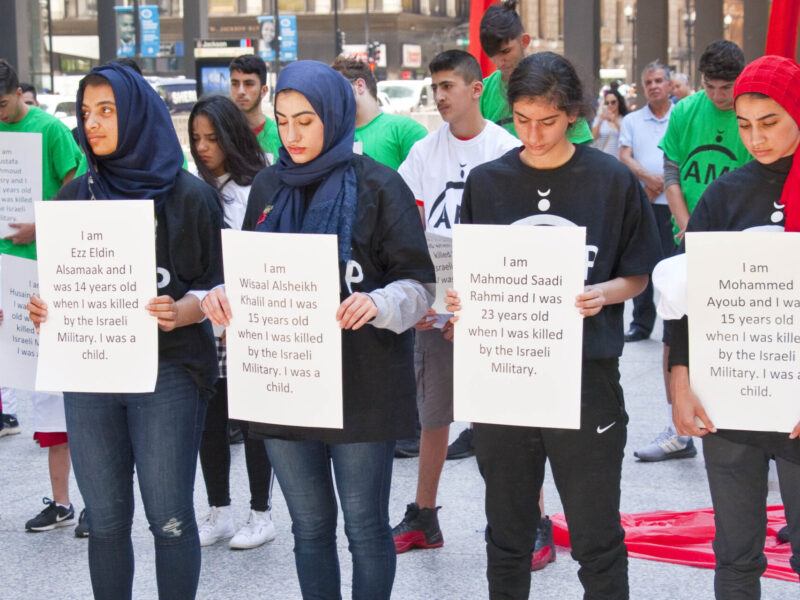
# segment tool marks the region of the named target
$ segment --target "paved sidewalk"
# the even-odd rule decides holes
[[[0,598],[12,600],[75,599],[92,598],[86,557],[87,541],[74,538],[72,527],[34,535],[24,532],[24,522],[42,510],[41,496],[50,496],[46,453],[31,441],[32,414],[29,403],[21,400],[19,416],[24,433],[0,439]],[[661,349],[659,331],[650,340],[626,345],[622,363],[623,383],[630,420],[622,486],[622,511],[686,510],[711,506],[701,452],[696,458],[652,464],[639,463],[632,452],[647,443],[666,425],[667,412],[660,369]],[[483,485],[473,458],[446,462],[439,495],[441,525],[446,543],[442,549],[412,552],[399,556],[393,598],[400,600],[458,600],[486,598],[483,499]],[[205,549],[198,599],[262,599],[292,600],[300,598],[293,562],[290,522],[284,501],[276,484],[273,516],[279,535],[274,542],[250,551],[230,551],[224,543]],[[680,600],[713,597],[713,571],[634,559],[629,562],[632,600]],[[577,566],[566,549],[559,548],[557,561],[533,576],[531,598],[578,599],[583,593],[576,575]],[[138,495],[134,526],[136,561],[134,599],[155,599],[154,550]],[[407,503],[413,500],[416,480],[417,459],[395,460],[391,504],[392,524],[401,520]],[[242,445],[233,447],[232,494],[236,526],[243,524],[248,512],[248,490]],[[762,592],[764,600],[798,598],[798,584],[762,578]],[[346,539],[340,524],[340,550],[343,598],[349,598],[351,571]],[[547,513],[562,512],[549,472],[544,491]],[[198,516],[205,512],[205,491],[199,469],[195,496]],[[71,492],[77,510],[84,507],[73,478]],[[454,439],[465,425],[457,422],[450,431]],[[779,494],[771,492],[769,503],[780,503]]]

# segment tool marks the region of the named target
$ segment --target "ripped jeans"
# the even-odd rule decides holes
[[[206,401],[199,396],[196,386],[186,369],[160,361],[156,387],[153,393],[128,394],[65,393],[65,410],[70,447],[75,475],[86,506],[89,530],[89,566],[94,597],[99,600],[123,600],[131,598],[134,567],[131,527],[134,510],[133,473],[135,466],[145,511],[155,543],[157,585],[160,598],[173,600],[194,599],[197,590],[201,558],[199,541],[193,505],[193,490],[199,444],[204,424]]]

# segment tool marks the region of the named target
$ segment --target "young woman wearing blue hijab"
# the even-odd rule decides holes
[[[200,305],[204,293],[222,281],[220,231],[223,216],[214,189],[182,169],[183,155],[171,120],[163,101],[139,74],[124,66],[109,64],[95,68],[82,80],[77,97],[79,142],[88,159],[88,173],[64,186],[56,199],[153,199],[155,203],[157,278],[158,294],[145,308],[159,320],[159,366],[155,392],[138,394],[65,393],[65,411],[76,479],[86,504],[89,530],[89,565],[94,596],[98,599],[117,600],[131,598],[134,563],[131,529],[134,508],[132,478],[135,466],[146,515],[155,541],[158,597],[171,600],[195,598],[200,570],[200,548],[193,506],[193,490],[197,456],[208,396],[217,377],[216,351],[210,324],[204,320]],[[35,296],[28,305],[32,320],[37,326],[46,319],[47,306]]]
[[[295,543],[295,562],[304,599],[341,599],[340,574],[336,547],[337,493],[342,509],[353,565],[352,598],[378,600],[390,598],[397,561],[387,512],[395,439],[410,437],[414,428],[415,385],[413,367],[413,346],[410,329],[432,304],[435,277],[413,196],[396,172],[366,157],[353,154],[355,103],[350,83],[327,65],[313,61],[299,61],[282,70],[276,86],[275,114],[282,143],[278,164],[261,172],[253,183],[243,228],[266,232],[329,233],[338,235],[341,304],[336,315],[342,329],[343,380],[343,429],[336,430],[251,423],[250,433],[263,438],[290,512]],[[232,312],[222,289],[211,292],[202,304],[211,321],[227,326]]]

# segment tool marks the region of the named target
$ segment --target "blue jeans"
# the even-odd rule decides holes
[[[122,600],[131,598],[134,563],[131,530],[134,510],[133,471],[135,465],[145,511],[155,542],[157,584],[160,598],[174,600],[195,598],[198,583],[201,555],[193,505],[193,490],[198,449],[203,428],[206,405],[189,373],[182,368],[161,361],[155,391],[151,393],[129,394],[65,393],[65,410],[72,460],[77,481],[86,506],[89,531],[89,566],[95,599]]]
[[[352,598],[356,600],[381,600],[390,598],[396,567],[396,557],[388,511],[394,448],[395,442],[330,444],[314,441],[293,441],[267,439],[265,445],[290,513],[295,543],[295,559],[302,595],[305,600],[339,600],[341,596],[340,574],[336,544],[337,506],[333,482],[334,476],[344,517],[345,529],[353,562]]]

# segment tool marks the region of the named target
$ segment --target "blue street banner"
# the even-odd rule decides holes
[[[281,61],[295,61],[298,59],[297,52],[298,37],[297,30],[296,16],[291,15],[279,17],[280,31],[281,40],[280,57]]]
[[[160,45],[160,30],[158,5],[139,5],[139,13],[141,33],[141,55],[147,57],[153,57],[159,55]]]
[[[272,45],[276,35],[280,35],[280,60],[286,62],[298,60],[297,49],[298,39],[296,15],[279,16],[279,31],[276,31],[274,19],[272,15],[257,17],[259,26],[258,55],[266,62],[271,62],[275,60],[275,51]]]
[[[116,30],[118,42],[117,57],[133,57],[136,53],[136,40],[135,15],[131,6],[115,6],[116,18]]]
[[[258,54],[263,61],[267,62],[271,62],[275,60],[275,50],[271,47],[276,35],[276,30],[274,20],[274,16],[261,16],[257,17],[259,27]]]

